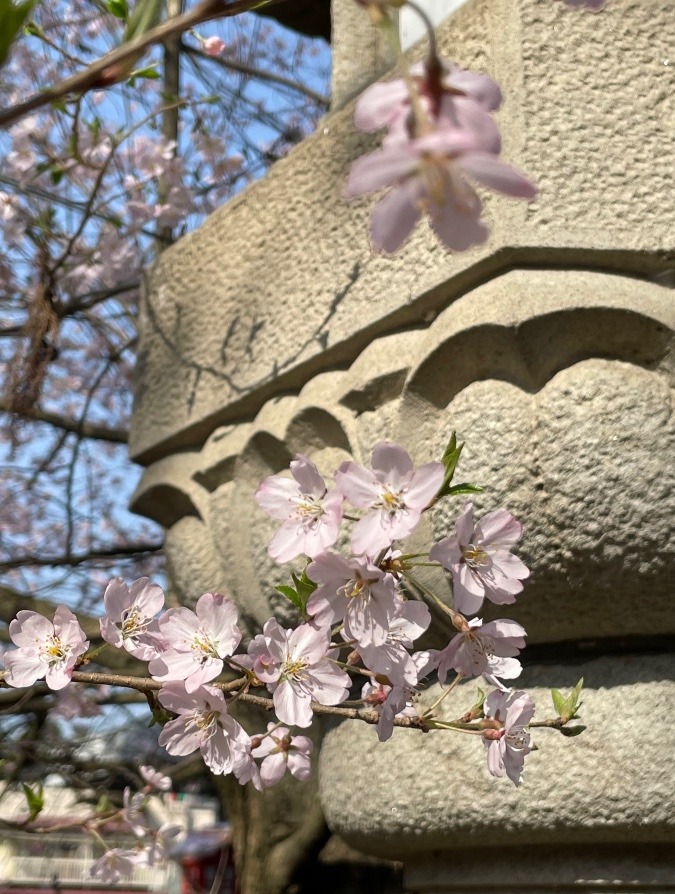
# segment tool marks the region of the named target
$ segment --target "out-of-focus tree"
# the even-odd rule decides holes
[[[130,580],[148,575],[161,583],[163,574],[162,530],[130,514],[125,506],[140,473],[127,457],[126,444],[131,406],[139,288],[144,270],[163,249],[261,174],[315,127],[327,108],[329,53],[326,41],[287,30],[276,21],[248,12],[170,31],[172,22],[188,18],[199,6],[180,1],[62,0],[19,4],[0,0],[0,127],[0,368],[3,382],[0,403],[0,643],[8,641],[7,623],[23,608],[53,614],[52,602],[65,602],[76,610],[94,646],[99,638],[98,621],[105,582],[118,575]],[[76,706],[39,685],[17,700],[17,692],[0,691],[0,721],[11,756],[0,791],[30,765],[40,776],[49,767],[72,780],[98,779],[91,760],[76,757],[72,726],[64,736],[64,723],[87,714],[86,697]],[[97,693],[113,726],[128,723],[136,694]],[[151,42],[146,52],[128,53],[131,42],[154,28],[170,28],[167,40]],[[100,660],[117,671],[134,669],[134,659],[113,650]],[[95,76],[87,75],[108,53],[127,52],[123,61]],[[46,90],[73,80],[81,85],[45,102]],[[236,12],[259,4],[235,1],[227,6]]]

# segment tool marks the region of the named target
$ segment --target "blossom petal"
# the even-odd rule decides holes
[[[397,144],[380,149],[357,158],[352,165],[348,177],[345,188],[345,196],[350,197],[362,196],[377,191],[393,184],[412,173],[418,165],[418,157],[408,144],[402,145]]]
[[[458,161],[464,171],[484,186],[513,197],[533,200],[538,192],[536,186],[521,172],[489,153],[475,153],[465,153]]]
[[[422,188],[418,178],[411,178],[393,188],[372,210],[370,230],[373,247],[389,254],[395,253],[407,240],[421,215],[421,202]]]
[[[374,132],[386,127],[401,105],[409,101],[408,89],[403,79],[398,79],[388,82],[374,84],[366,89],[357,100],[354,116],[354,123],[357,129],[363,132]]]

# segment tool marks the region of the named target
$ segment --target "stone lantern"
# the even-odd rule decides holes
[[[507,97],[500,115],[505,158],[527,171],[540,186],[538,201],[528,206],[490,195],[484,204],[492,235],[488,243],[463,254],[447,254],[423,224],[396,258],[373,256],[367,237],[368,200],[348,204],[340,193],[350,162],[373,142],[352,129],[353,96],[392,62],[368,33],[353,0],[334,0],[335,110],[290,155],[163,255],[149,277],[144,306],[131,453],[147,467],[133,506],[164,525],[172,588],[181,602],[218,588],[233,595],[251,634],[274,610],[282,620],[287,612],[273,586],[284,578],[265,553],[272,526],[252,502],[257,483],[302,451],[327,473],[344,457],[367,462],[373,444],[385,437],[403,444],[419,463],[439,456],[452,428],[466,443],[462,476],[486,485],[478,510],[507,506],[526,526],[521,554],[534,573],[512,615],[528,629],[531,658],[521,681],[538,703],[538,717],[551,716],[549,687],[571,687],[584,676],[583,735],[575,740],[541,730],[520,790],[488,777],[480,742],[469,736],[399,730],[382,746],[369,726],[346,722],[326,734],[320,758],[320,802],[329,826],[360,851],[405,862],[407,890],[418,892],[669,890],[675,883],[675,740],[670,729],[675,696],[673,357],[675,18],[665,0],[610,0],[598,15],[570,9],[560,0],[469,0],[437,27],[441,51],[459,64],[493,74]],[[435,511],[424,534],[445,537],[461,505]]]

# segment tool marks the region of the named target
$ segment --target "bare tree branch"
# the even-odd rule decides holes
[[[0,563],[0,572],[21,567],[74,567],[91,562],[114,562],[122,558],[149,556],[157,553],[163,549],[163,543],[140,543],[136,544],[129,544],[98,550],[93,550],[84,554],[74,555],[44,556],[36,554],[27,554]],[[53,604],[47,604],[53,609]]]
[[[70,418],[35,407],[18,413],[10,408],[9,403],[6,399],[0,399],[0,411],[13,412],[20,417],[34,421],[46,423],[66,431],[76,433],[79,437],[117,443],[128,443],[128,433],[127,429],[109,427],[101,424],[85,422]]]
[[[327,108],[330,101],[329,97],[316,91],[311,88],[283,75],[261,69],[239,61],[219,56],[210,56],[201,49],[183,43],[181,49],[187,53],[214,63],[225,69],[245,74],[283,86],[303,94],[322,107]]]

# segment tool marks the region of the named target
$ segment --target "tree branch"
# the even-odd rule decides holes
[[[276,4],[282,0],[233,0],[229,3],[224,0],[203,0],[192,9],[180,16],[166,20],[137,39],[119,46],[83,70],[65,79],[56,85],[35,94],[26,100],[0,112],[0,128],[6,127],[33,111],[70,94],[80,95],[92,89],[111,86],[127,75],[125,63],[136,61],[153,45],[164,41],[200,24],[217,18],[228,17]]]
[[[0,412],[10,412],[23,418],[38,422],[46,423],[66,431],[76,433],[79,437],[117,443],[128,443],[128,431],[120,428],[114,428],[99,424],[76,420],[35,407],[25,411],[16,411],[10,408],[9,402],[5,399],[0,399]]]
[[[163,544],[140,543],[124,545],[98,550],[92,550],[85,554],[75,555],[43,556],[35,554],[29,554],[9,560],[0,563],[0,572],[24,566],[41,567],[75,567],[91,561],[115,561],[123,557],[134,557],[155,554],[163,549]],[[53,610],[54,604],[48,603]]]
[[[327,108],[329,104],[329,97],[322,94],[305,85],[279,74],[261,69],[236,60],[214,56],[210,56],[201,49],[183,43],[181,49],[190,55],[201,58],[214,63],[225,69],[249,75],[253,77],[275,83],[301,93],[322,107]]]

